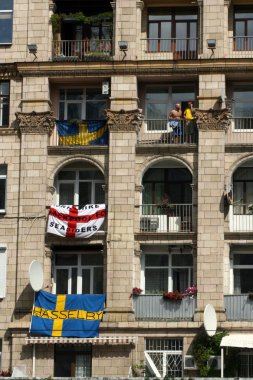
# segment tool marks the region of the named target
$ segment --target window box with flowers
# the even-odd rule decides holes
[[[135,286],[132,290],[131,296],[138,296],[144,291],[140,288],[136,287]]]
[[[196,285],[192,285],[192,286],[185,289],[184,293],[184,297],[192,299],[196,297],[197,293],[197,287]]]
[[[183,298],[183,293],[182,293],[177,290],[174,292],[168,292],[164,291],[163,294],[163,298],[167,300],[174,301],[181,301]]]

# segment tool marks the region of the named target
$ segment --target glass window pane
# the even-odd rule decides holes
[[[148,104],[147,105],[147,119],[149,120],[156,119],[167,120],[168,107],[167,104],[160,104],[150,103]]]
[[[95,253],[91,253],[93,254],[85,254],[81,255],[81,264],[82,266],[101,265],[102,267],[103,263],[103,255],[101,254]]]
[[[106,101],[106,96],[101,93],[101,89],[97,89],[95,88],[93,89],[87,89],[86,94],[86,100],[88,101],[95,100],[99,101],[100,100]]]
[[[106,118],[105,115],[105,110],[107,106],[107,105],[106,101],[90,101],[86,103],[86,120],[103,120]]]
[[[153,39],[151,38],[157,39],[159,37],[158,32],[158,23],[150,23],[149,26],[149,38],[150,38]]]
[[[72,268],[71,271],[71,294],[76,294],[77,292],[77,268]]]
[[[68,89],[67,92],[67,100],[82,100],[83,98],[83,89]]]
[[[161,293],[162,291],[166,291],[168,288],[168,269],[147,269],[146,267],[145,272],[145,292],[148,293]]]
[[[148,20],[151,21],[164,21],[168,20],[167,21],[171,20],[172,16],[168,14],[167,15],[163,14],[149,14],[148,16]]]
[[[102,294],[103,292],[103,268],[94,268],[93,286],[93,294]]]
[[[98,170],[83,170],[79,172],[79,179],[83,180],[94,179],[104,179],[103,173],[102,173]]]
[[[79,185],[79,205],[80,207],[85,205],[87,204],[91,204],[93,201],[92,197],[91,190],[92,187],[91,182],[80,182]]]
[[[193,264],[193,259],[192,255],[188,254],[173,254],[172,257],[172,266],[178,266],[176,267],[185,266],[191,267]]]
[[[6,192],[5,194],[6,180],[4,179],[0,179],[0,209],[3,210],[5,209],[5,202]]]
[[[55,265],[58,266],[77,266],[78,258],[79,257],[75,254],[56,254],[55,257]]]
[[[13,0],[0,0],[0,10],[12,10],[13,8]]]
[[[7,166],[5,165],[0,165],[0,176],[6,176],[7,172]]]
[[[65,118],[65,104],[62,102],[60,102],[59,105],[59,120],[64,120]]]
[[[7,13],[0,13],[0,44],[8,44],[12,42],[12,13],[5,12]]]
[[[179,22],[177,22],[176,25],[176,38],[179,39],[186,39],[187,37],[187,23]],[[182,44],[180,43],[178,43],[178,47],[182,46]],[[183,50],[182,48],[181,50]]]
[[[64,184],[64,183],[59,185],[59,204],[62,205],[73,205],[74,203],[74,184],[70,183],[71,184]]]
[[[10,87],[9,82],[0,82],[0,96],[3,95],[9,95],[10,89]]]
[[[82,269],[82,294],[90,294],[90,269]]]
[[[56,269],[56,294],[68,294],[68,269]]]
[[[75,180],[76,176],[76,172],[74,171],[61,171],[58,175],[58,179],[61,180]]]
[[[240,294],[252,292],[253,288],[253,269],[234,269],[234,290],[235,294]]]
[[[145,256],[145,266],[148,267],[159,267],[168,266],[168,255],[164,254],[166,255],[153,254],[155,255],[150,254]]]
[[[102,187],[103,185],[103,183],[95,183],[95,198],[94,203],[101,204],[103,204],[105,201],[105,192]]]
[[[82,104],[80,103],[68,103],[67,106],[67,120],[76,119],[82,120]]]
[[[234,265],[252,265],[253,267],[253,254],[234,254]]]
[[[188,277],[188,269],[173,269],[172,273],[173,281],[173,291],[179,290],[178,291],[182,292],[188,287],[190,282],[188,281],[190,280]]]
[[[233,180],[236,181],[241,180],[249,180],[253,181],[253,168],[247,167],[239,167],[235,172],[233,176]]]

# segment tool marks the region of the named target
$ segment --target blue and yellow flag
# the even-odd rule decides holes
[[[83,337],[87,338],[96,337],[99,335],[99,324],[102,319],[105,302],[105,295],[56,295],[43,291],[38,291],[35,296],[35,301],[33,309],[30,331],[31,335],[42,335],[56,337]]]
[[[71,123],[66,121],[56,121],[59,138],[59,145],[108,145],[108,128],[105,120],[99,120],[97,121],[88,121]]]

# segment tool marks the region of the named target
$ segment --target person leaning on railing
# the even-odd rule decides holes
[[[196,121],[194,116],[194,112],[193,103],[190,101],[189,100],[188,105],[184,112],[185,126],[185,132],[186,140],[189,144],[190,143],[194,142],[194,139],[196,135]]]
[[[182,114],[181,105],[178,103],[176,103],[174,109],[170,111],[168,115],[169,125],[172,129],[172,135],[174,139],[174,140],[176,143],[178,139],[182,134],[182,121],[181,123]]]

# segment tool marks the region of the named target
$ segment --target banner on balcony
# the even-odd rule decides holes
[[[35,300],[32,315],[30,331],[30,335],[42,335],[56,337],[75,337],[86,338],[97,337],[99,334],[99,325],[102,318],[105,305],[105,295],[78,295],[74,294],[66,295],[56,295],[43,291],[35,292]]]
[[[90,204],[78,209],[74,206],[67,205],[55,206],[51,206],[50,208],[48,220],[47,232],[58,235],[58,236],[74,238],[88,238],[92,235],[97,232],[103,223],[105,218],[106,212],[105,204]]]
[[[100,120],[96,121],[92,121],[78,122],[72,123],[65,121],[58,121],[56,122],[59,139],[59,145],[108,145],[108,128],[105,120]]]

